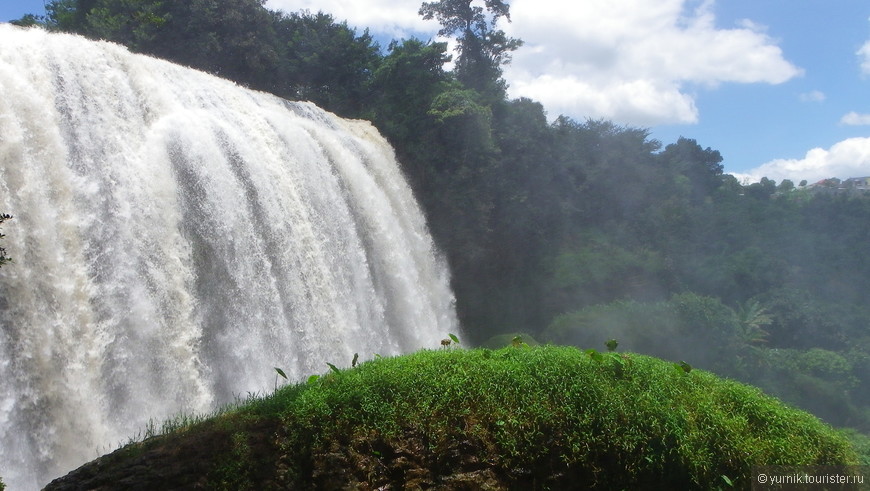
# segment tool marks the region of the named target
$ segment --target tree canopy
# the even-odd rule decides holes
[[[504,31],[496,28],[499,19],[503,18],[510,22],[509,4],[501,0],[485,0],[484,7],[473,5],[474,0],[440,0],[432,2],[424,2],[418,13],[426,20],[436,19],[442,26],[438,34],[444,36],[455,36],[458,42],[456,49],[458,53],[455,70],[457,78],[466,85],[485,94],[492,94],[498,97],[504,97],[504,83],[500,78],[502,65],[510,62],[510,54],[522,45],[522,40],[508,37]]]

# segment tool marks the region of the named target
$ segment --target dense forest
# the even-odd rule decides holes
[[[510,20],[509,6],[501,0],[487,0],[486,8],[473,6],[470,0],[442,0],[422,3],[419,14],[442,24],[441,34],[457,39],[456,52],[433,40],[401,39],[382,47],[368,31],[359,31],[325,13],[269,11],[260,0],[57,0],[48,2],[45,17],[26,16],[17,22],[121,43],[135,50],[216,74],[243,85],[294,100],[309,100],[342,116],[370,120],[390,140],[427,215],[431,231],[450,264],[458,312],[466,334],[477,344],[503,333],[523,333],[526,339],[602,349],[608,339],[617,339],[619,348],[686,362],[758,386],[837,425],[870,432],[870,266],[865,249],[870,240],[870,195],[832,182],[813,186],[768,180],[746,185],[722,171],[723,155],[687,137],[666,145],[651,138],[648,130],[600,120],[579,121],[545,113],[541,104],[529,99],[508,99],[501,69],[522,43],[497,28],[496,19]]]

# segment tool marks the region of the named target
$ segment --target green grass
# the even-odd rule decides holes
[[[201,457],[208,461],[207,482],[210,488],[243,489],[278,487],[330,487],[330,481],[366,483],[364,487],[397,486],[415,479],[420,486],[450,485],[446,478],[481,479],[498,488],[546,488],[583,487],[647,489],[706,489],[749,486],[751,465],[856,465],[859,459],[845,437],[807,413],[786,406],[756,389],[697,370],[687,371],[656,358],[626,353],[586,353],[571,347],[540,346],[484,350],[444,349],[370,361],[351,369],[329,373],[307,383],[287,387],[208,420],[137,445],[171,444],[178,438],[207,439],[209,449]],[[210,432],[223,437],[202,436]]]

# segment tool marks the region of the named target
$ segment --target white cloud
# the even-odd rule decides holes
[[[712,11],[712,1],[664,0],[514,0],[512,4],[513,23],[503,27],[512,35],[526,41],[526,46],[516,53],[505,73],[512,97],[527,96],[541,101],[553,116],[562,112],[575,117],[607,118],[623,123],[646,125],[698,122],[698,112],[694,102],[695,95],[685,87],[693,85],[712,87],[729,82],[779,84],[798,75],[802,72],[783,58],[782,52],[759,27],[748,21],[733,29],[718,29]]]
[[[823,102],[826,100],[826,96],[823,92],[816,90],[807,93],[803,93],[799,95],[799,100],[802,102]]]
[[[844,178],[870,176],[870,138],[857,137],[845,140],[835,144],[829,149],[815,148],[807,152],[803,159],[777,159],[766,163],[741,175],[749,177],[751,181],[757,181],[762,177],[767,177],[779,181],[786,178],[796,182],[805,179],[812,183],[823,179],[833,177]]]
[[[870,114],[860,114],[854,111],[848,113],[841,118],[840,123],[847,125],[870,125]]]
[[[870,41],[867,41],[858,51],[856,54],[860,57],[860,65],[862,74],[866,76],[870,76]]]
[[[511,97],[530,97],[543,103],[552,118],[562,113],[575,118],[606,118],[620,123],[647,126],[677,123],[696,123],[699,116],[692,87],[714,87],[722,83],[781,83],[801,74],[801,70],[786,60],[781,50],[764,32],[764,28],[747,19],[730,29],[716,28],[711,0],[511,0],[511,23],[502,23],[501,27],[510,35],[524,40],[526,44],[513,54],[513,63],[504,69]],[[350,25],[395,37],[434,36],[439,26],[433,21],[424,23],[417,13],[422,0],[269,0],[266,7],[290,12],[306,9],[330,13],[338,20],[347,20]]]

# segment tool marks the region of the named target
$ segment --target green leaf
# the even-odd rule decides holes
[[[285,379],[286,380],[288,380],[288,378],[284,371],[281,369],[277,367],[274,367],[274,368],[278,375],[279,375]]]
[[[725,475],[721,475],[722,479],[730,486],[733,487],[733,482]]]
[[[449,333],[448,335],[449,337],[454,343],[459,344],[460,344],[460,342],[458,338],[455,334]]]
[[[320,377],[320,375],[312,375],[308,377],[307,382],[309,384],[311,384],[317,381]]]
[[[326,362],[326,363],[333,372],[337,373],[341,372],[340,371],[335,365],[328,362]]]
[[[688,373],[692,370],[692,366],[686,362],[685,361],[681,361],[678,363],[674,363],[675,368],[683,372]]]

